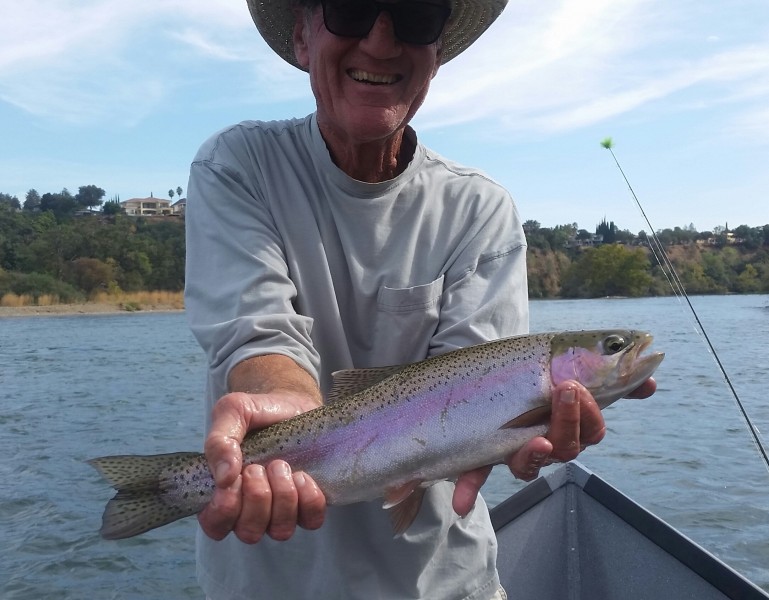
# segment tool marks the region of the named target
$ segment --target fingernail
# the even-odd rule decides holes
[[[576,393],[574,389],[568,388],[561,393],[560,398],[560,402],[564,404],[573,404],[576,400]]]
[[[288,464],[282,461],[276,461],[271,463],[270,467],[274,475],[287,478],[291,476],[291,472]]]
[[[306,484],[306,480],[305,476],[303,472],[298,472],[293,474],[294,482],[296,487],[301,488],[305,486]]]
[[[226,477],[229,471],[230,467],[229,463],[225,462],[220,462],[215,466],[214,476],[215,480],[220,480]]]
[[[261,464],[255,463],[248,466],[248,467],[243,470],[243,475],[249,478],[257,478],[265,476],[265,469]]]

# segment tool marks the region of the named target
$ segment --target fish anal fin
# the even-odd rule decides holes
[[[552,407],[549,405],[543,405],[528,411],[518,416],[504,424],[500,429],[525,428],[545,424],[549,421],[552,411]]]
[[[332,387],[327,396],[327,401],[331,403],[344,397],[353,395],[380,382],[394,374],[402,370],[405,366],[400,365],[398,366],[393,366],[374,368],[352,369],[342,370],[332,373],[333,382]]]
[[[415,519],[420,509],[426,489],[422,487],[420,481],[414,481],[398,489],[401,494],[401,498],[396,502],[392,502],[388,499],[391,495],[389,491],[383,507],[388,510],[395,536],[401,535],[408,529]]]

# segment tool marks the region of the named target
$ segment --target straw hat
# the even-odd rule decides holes
[[[450,0],[452,12],[442,34],[443,49],[442,54],[442,63],[448,62],[469,47],[491,24],[501,13],[508,0]],[[294,66],[301,69],[296,61],[293,45],[293,29],[295,20],[291,0],[247,0],[250,12],[258,30],[270,47],[281,57]]]

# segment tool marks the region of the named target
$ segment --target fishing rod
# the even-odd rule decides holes
[[[613,151],[613,145],[612,138],[607,137],[600,144],[611,153],[613,159],[628,187],[632,196],[646,223],[651,233],[651,237],[646,233],[646,239],[653,254],[667,280],[680,302],[683,297],[694,317],[699,332],[705,341],[727,385],[731,392],[753,438],[755,444],[764,461],[765,465],[769,470],[769,455],[763,444],[757,428],[753,423],[742,402],[735,388],[690,299],[682,282],[652,225],[631,184]]]

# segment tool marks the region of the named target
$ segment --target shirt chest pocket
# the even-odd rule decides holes
[[[377,300],[376,346],[381,349],[387,348],[388,355],[386,364],[397,364],[423,359],[427,354],[431,339],[437,328],[439,321],[440,303],[443,290],[444,276],[429,283],[405,288],[380,287]]]

